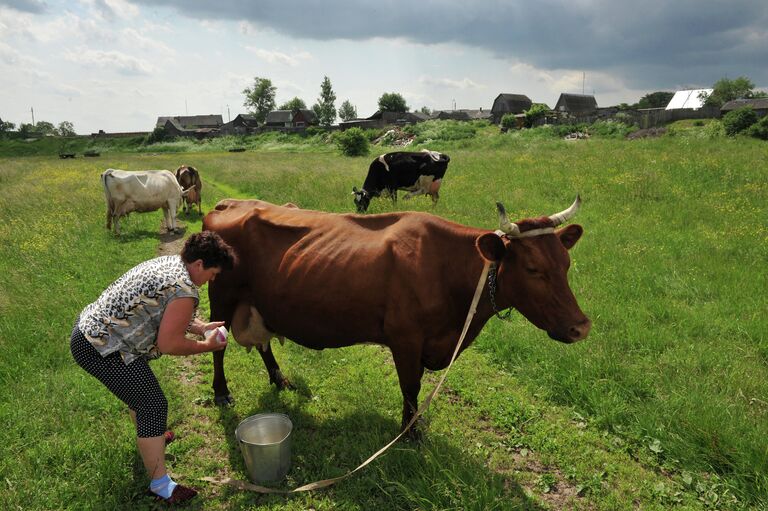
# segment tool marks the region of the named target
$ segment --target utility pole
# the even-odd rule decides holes
[[[228,120],[229,123],[231,120],[231,118],[229,106],[227,103]]]
[[[188,111],[187,100],[185,97],[185,115],[188,115]]]
[[[585,72],[583,72],[582,87],[582,95],[584,94],[585,80]]]
[[[31,108],[32,125],[33,126],[35,126],[34,114],[34,110],[32,106]]]

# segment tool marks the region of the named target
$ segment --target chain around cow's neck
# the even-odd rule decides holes
[[[499,319],[506,320],[510,318],[511,314],[511,306],[504,312],[500,311],[497,306],[495,299],[495,297],[497,286],[497,266],[495,263],[491,263],[488,277],[490,301],[495,314]]]

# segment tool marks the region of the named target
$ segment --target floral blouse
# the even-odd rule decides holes
[[[179,254],[155,258],[135,266],[109,286],[96,301],[85,307],[81,313],[78,328],[103,357],[119,350],[125,365],[140,357],[157,358],[161,355],[156,345],[158,331],[163,314],[168,304],[176,298],[187,297],[195,298],[195,308],[199,302],[198,288],[193,283]]]

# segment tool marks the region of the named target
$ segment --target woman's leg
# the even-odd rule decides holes
[[[149,476],[154,480],[165,475],[165,435],[167,417],[167,401],[153,373],[144,359],[137,359],[128,365],[124,364],[119,354],[115,353],[103,358],[76,327],[72,332],[71,346],[72,354],[78,364],[104,384],[108,389],[127,405],[136,425],[138,447]]]

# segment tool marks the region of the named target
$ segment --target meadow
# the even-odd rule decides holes
[[[178,480],[202,490],[189,509],[352,510],[383,509],[436,510],[543,509],[768,509],[768,271],[768,145],[752,138],[709,139],[681,129],[675,136],[631,141],[595,138],[573,142],[481,129],[472,139],[434,141],[427,146],[452,156],[438,205],[433,208],[427,197],[396,203],[374,199],[368,214],[397,210],[422,210],[464,224],[496,230],[495,200],[502,201],[513,219],[562,211],[579,192],[584,204],[575,219],[586,231],[571,253],[570,283],[583,311],[594,321],[590,337],[574,345],[557,344],[515,312],[509,321],[491,319],[473,345],[460,356],[426,416],[424,443],[400,442],[364,470],[328,489],[288,496],[256,494],[200,481],[205,476],[248,478],[233,432],[241,419],[264,411],[285,412],[294,423],[292,467],[282,489],[345,474],[394,437],[399,430],[401,397],[389,351],[371,345],[315,352],[290,343],[272,345],[279,363],[298,390],[278,392],[270,385],[259,356],[231,343],[225,362],[235,405],[220,409],[213,404],[211,356],[165,357],[151,363],[169,399],[169,425],[180,438],[168,448],[168,465]],[[348,158],[319,143],[315,148],[256,147],[244,152],[104,152],[97,158],[60,160],[54,155],[0,157],[0,473],[0,509],[153,509],[158,506],[142,495],[148,483],[135,447],[135,433],[123,405],[72,361],[67,343],[77,313],[126,269],[157,254],[162,212],[130,215],[119,239],[105,230],[105,206],[98,176],[107,166],[132,170],[193,165],[202,173],[204,212],[224,197],[253,198],[340,213],[353,212],[351,188],[362,184],[370,159],[389,148],[375,148],[369,157]],[[179,215],[187,235],[201,228],[200,215]],[[441,373],[425,375],[421,398],[433,387]],[[206,289],[202,289],[201,313],[207,315]]]

